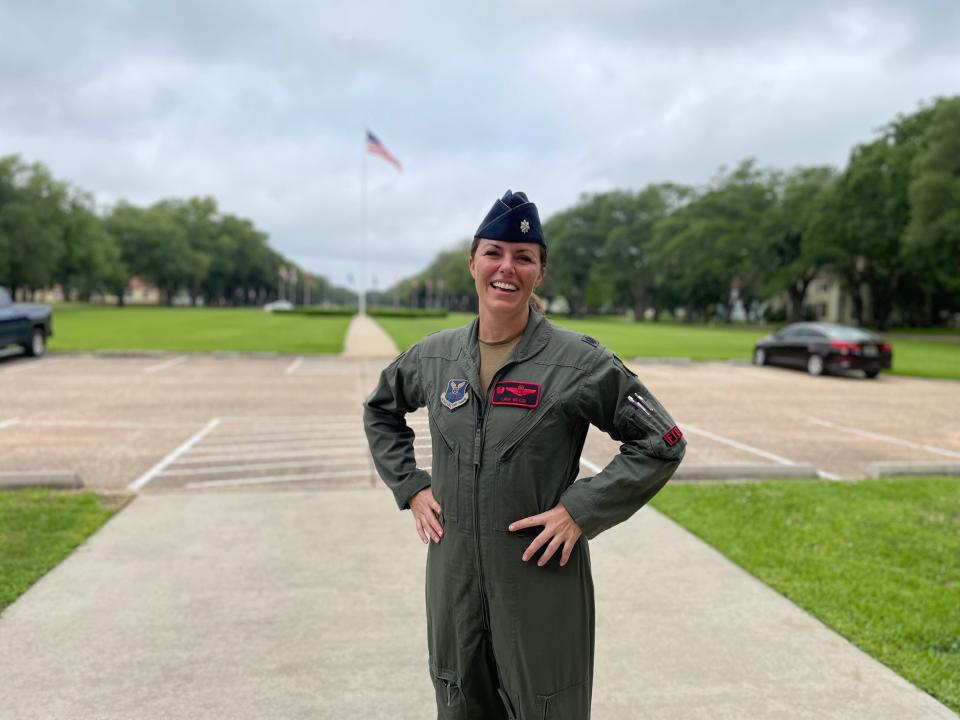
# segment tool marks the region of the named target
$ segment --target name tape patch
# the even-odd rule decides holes
[[[683,437],[682,433],[677,426],[673,426],[661,437],[669,447],[672,447],[678,443]]]
[[[507,405],[533,409],[540,405],[541,391],[541,386],[535,383],[520,381],[499,381],[495,386],[491,394],[491,405]]]

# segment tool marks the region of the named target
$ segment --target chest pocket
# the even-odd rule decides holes
[[[565,485],[572,447],[570,423],[563,415],[558,393],[554,392],[541,403],[541,407],[519,422],[507,438],[497,447],[496,476],[494,503],[494,530],[507,532],[507,526],[516,520],[548,510],[556,505]],[[539,534],[540,528],[531,528],[520,533]],[[520,412],[509,407],[510,412]]]
[[[431,490],[435,498],[439,502],[442,509],[442,518],[457,521],[458,514],[459,476],[459,447],[445,436],[431,413],[430,420],[432,460],[431,465]]]

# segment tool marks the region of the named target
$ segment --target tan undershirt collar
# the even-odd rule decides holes
[[[500,341],[494,342],[490,342],[484,341],[478,338],[478,342],[488,347],[496,347],[508,344],[508,343],[512,342],[522,336],[525,331],[525,327],[515,335],[509,338]]]

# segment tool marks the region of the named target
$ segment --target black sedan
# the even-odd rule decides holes
[[[753,358],[755,365],[776,365],[806,369],[812,375],[817,376],[831,371],[852,370],[862,370],[868,378],[875,378],[882,369],[890,369],[892,365],[892,351],[890,345],[871,333],[860,328],[830,323],[803,322],[786,326],[774,335],[766,337],[756,343]]]

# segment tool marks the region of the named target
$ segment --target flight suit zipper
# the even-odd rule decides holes
[[[486,398],[481,398],[477,393],[477,417],[474,444],[474,473],[473,496],[474,539],[475,556],[478,574],[483,626],[486,631],[490,632],[488,602],[486,596],[484,582],[483,566],[480,549],[479,494],[479,488],[485,432],[484,421]],[[498,377],[509,367],[513,365],[518,361],[510,361],[501,366],[494,375],[490,382],[490,387],[494,387]]]
[[[479,484],[481,469],[481,463],[483,447],[483,434],[484,410],[483,403],[478,397],[477,408],[477,417],[474,444],[474,472],[473,495],[474,542],[475,556],[478,571],[479,591],[481,602],[481,615],[484,629],[489,632],[489,621],[487,600],[484,585],[483,567],[480,550],[479,501]]]

